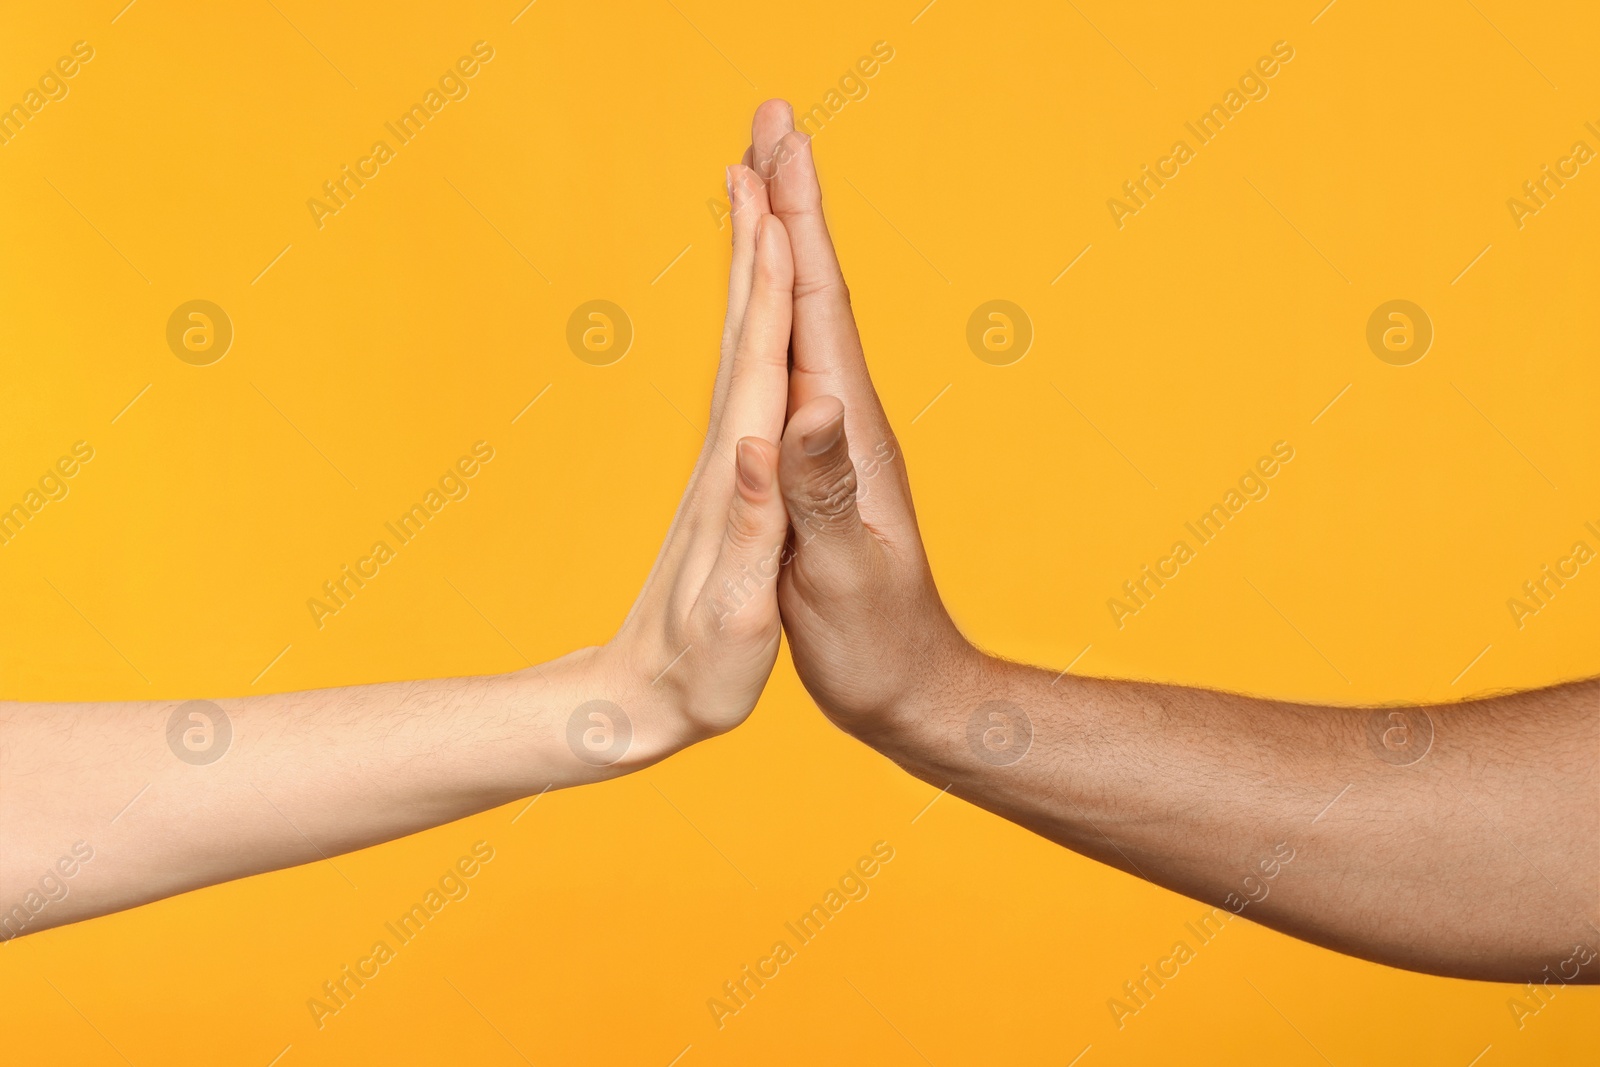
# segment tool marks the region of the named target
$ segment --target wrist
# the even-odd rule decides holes
[[[893,698],[876,715],[845,725],[846,731],[899,762],[920,761],[941,751],[993,688],[993,677],[1000,664],[957,634],[951,642],[917,657],[917,669],[907,672],[906,679]]]
[[[687,697],[674,678],[662,676],[660,654],[644,652],[621,634],[604,645],[584,650],[577,700],[568,716],[568,746],[581,761],[606,760],[607,777],[640,770],[716,733],[686,713]]]

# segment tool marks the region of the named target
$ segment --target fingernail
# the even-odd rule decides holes
[[[763,493],[771,486],[771,472],[763,462],[755,447],[746,440],[740,440],[736,447],[738,475],[745,488],[754,493]]]
[[[728,165],[725,169],[725,180],[728,198],[731,206],[734,198],[734,182],[732,165]]]
[[[819,455],[834,447],[840,438],[843,430],[844,414],[842,410],[834,419],[803,437],[802,444],[805,453],[810,456]]]

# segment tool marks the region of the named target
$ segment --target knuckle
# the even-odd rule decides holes
[[[731,510],[725,534],[725,540],[728,547],[739,558],[745,557],[753,549],[761,544],[765,536],[765,525],[758,510],[739,498]]]
[[[814,474],[808,484],[806,497],[800,502],[801,525],[822,532],[830,531],[848,524],[854,517],[858,480],[853,464],[846,463],[826,468]]]
[[[803,280],[797,279],[794,290],[795,302],[808,301],[816,297],[825,302],[836,302],[847,307],[851,305],[851,296],[847,285],[842,277],[835,273],[830,276],[807,278]]]

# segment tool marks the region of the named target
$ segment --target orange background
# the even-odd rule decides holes
[[[783,7],[685,0],[371,5],[112,1],[10,10],[0,46],[0,104],[20,99],[80,39],[96,54],[0,153],[1,502],[11,503],[80,438],[97,456],[0,555],[0,691],[15,699],[173,699],[510,670],[610,636],[646,574],[699,445],[719,334],[728,234],[714,209],[760,99],[818,104],[879,40],[895,54],[817,136],[825,192],[875,376],[903,443],[935,569],[952,610],[976,641],[1009,656],[1107,676],[1154,678],[1329,702],[1442,700],[1599,674],[1600,577],[1581,576],[1519,630],[1505,602],[1600,520],[1595,419],[1600,178],[1590,165],[1519,229],[1506,202],[1600,123],[1599,18],[1592,5],[1462,2],[1208,5],[824,3]],[[508,807],[338,861],[264,875],[0,947],[7,1059],[108,1063],[823,1063],[1526,1063],[1570,1062],[1600,1036],[1594,991],[1567,988],[1519,1030],[1506,1004],[1516,988],[1422,977],[1358,962],[1237,921],[1119,1031],[1105,1003],[1206,909],[1036,839],[913,780],[828,726],[782,660],[750,724],[636,776]],[[497,448],[471,493],[320,631],[304,602],[477,439]],[[1271,490],[1120,630],[1105,603],[1280,438],[1297,449]],[[479,839],[497,851],[460,900],[319,1031],[305,1004]],[[880,839],[896,856],[829,928],[720,1031],[705,1005]],[[480,39],[495,57],[345,208],[317,229],[305,204]],[[1120,230],[1106,204],[1281,40],[1295,51],[1256,100]],[[636,333],[625,359],[596,368],[567,350],[567,316],[592,298],[622,305]],[[1422,306],[1436,334],[1420,363],[1391,367],[1366,347],[1368,315],[1396,297]],[[168,315],[196,297],[224,307],[236,336],[220,362],[191,367],[166,347]],[[991,298],[1023,307],[1036,334],[1025,359],[997,368],[967,349],[967,317]]]

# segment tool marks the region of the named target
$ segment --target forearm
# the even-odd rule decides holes
[[[427,828],[543,791],[614,776],[659,758],[682,744],[668,718],[650,714],[609,664],[599,665],[593,648],[513,675],[394,683],[201,702],[179,713],[183,701],[82,704],[0,703],[0,940],[239,877],[327,858]],[[626,724],[583,720],[574,749],[568,725],[576,709],[595,697],[631,707]],[[620,733],[627,741],[605,748]]]
[[[1600,975],[1600,908],[1600,686],[1593,682],[1452,706],[1383,710],[1304,706],[1189,688],[1077,678],[974,656],[868,740],[913,773],[1085,855],[1315,943],[1397,966],[1464,977],[1529,981],[1544,969],[1572,971],[1575,945],[1588,965],[1564,980],[1593,981]]]

